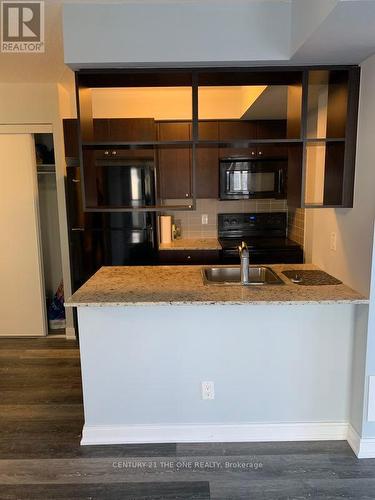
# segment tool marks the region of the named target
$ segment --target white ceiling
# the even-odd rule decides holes
[[[119,4],[137,3],[145,6],[160,4],[204,4],[208,9],[212,8],[213,12],[220,6],[239,4],[262,4],[268,7],[281,3],[290,14],[291,25],[285,27],[289,32],[286,37],[289,41],[288,57],[281,54],[278,60],[268,59],[262,55],[263,60],[250,59],[244,63],[253,64],[352,64],[359,63],[375,52],[375,0],[226,0],[146,0],[125,0],[112,3]],[[62,19],[62,4],[104,4],[109,6],[111,2],[82,0],[76,1],[46,0],[46,52],[42,54],[8,54],[0,53],[0,82],[54,82],[63,81],[69,78],[70,71],[64,63]],[[279,19],[274,19],[275,29]],[[85,26],[81,25],[84,33]],[[86,40],[80,40],[84,44]]]
[[[360,63],[375,52],[375,0],[340,0],[328,14],[315,28],[291,57],[293,63],[319,64],[325,60],[343,64]]]

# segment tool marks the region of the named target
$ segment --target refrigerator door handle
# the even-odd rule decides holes
[[[148,241],[152,243],[153,247],[154,245],[154,229],[152,225],[147,225],[147,229],[146,227],[147,233],[147,237]]]

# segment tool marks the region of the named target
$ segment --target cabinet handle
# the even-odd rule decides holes
[[[185,196],[187,198],[189,198],[189,193],[186,193]]]
[[[80,179],[72,179],[72,182],[75,183],[80,183]]]
[[[259,151],[258,154],[260,156],[262,156],[262,151]]]
[[[255,152],[253,150],[251,153],[252,156],[255,156]]]
[[[74,231],[84,231],[85,229],[81,227],[75,227],[70,230]]]
[[[104,155],[109,155],[109,151],[107,149],[105,152],[104,150]]]
[[[189,254],[187,257],[188,260],[192,258],[191,257]]]
[[[113,150],[112,153],[112,155],[116,155],[117,153],[117,151]]]

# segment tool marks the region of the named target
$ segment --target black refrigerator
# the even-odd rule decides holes
[[[157,234],[155,213],[142,211],[126,212],[83,212],[80,170],[78,166],[67,166],[67,201],[71,267],[73,292],[77,289],[102,266],[129,265],[152,265],[156,258],[156,244]],[[155,205],[155,176],[152,162],[145,160],[122,160],[110,161],[97,162],[99,173],[96,178],[98,194],[99,206],[127,206],[131,207]]]

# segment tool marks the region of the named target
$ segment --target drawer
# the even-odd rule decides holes
[[[197,265],[216,264],[220,263],[220,250],[160,250],[158,256],[159,254],[159,263],[167,265]]]

